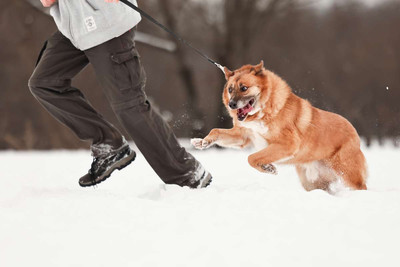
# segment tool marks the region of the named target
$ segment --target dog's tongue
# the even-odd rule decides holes
[[[252,105],[248,104],[243,108],[243,112],[247,114],[247,113],[251,112],[252,108],[253,109]]]
[[[241,114],[246,114],[246,115],[254,108],[249,104],[248,103],[245,107],[238,109],[238,113]]]
[[[238,115],[239,119],[243,120],[247,115],[253,108],[252,105],[248,104],[245,107],[238,109]]]

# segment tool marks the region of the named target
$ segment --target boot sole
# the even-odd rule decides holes
[[[198,187],[196,188],[204,188],[208,187],[211,183],[212,182],[212,178],[211,174],[208,174],[208,176],[202,180]]]
[[[110,177],[112,173],[116,170],[121,170],[126,167],[135,160],[136,156],[136,155],[135,151],[131,150],[131,153],[126,157],[117,162],[113,165],[111,166],[109,170],[108,170],[101,176],[95,179],[94,183],[87,184],[83,184],[79,183],[81,187],[88,187],[96,185],[101,183]]]

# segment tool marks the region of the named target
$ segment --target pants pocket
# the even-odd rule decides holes
[[[36,68],[39,63],[43,55],[45,50],[46,50],[48,42],[47,40],[46,40],[43,46],[44,47],[42,47],[36,62],[35,66]]]
[[[111,59],[113,63],[114,76],[116,86],[121,90],[125,90],[138,87],[143,81],[142,68],[140,62],[139,55],[135,48],[133,47],[126,51],[112,54]]]

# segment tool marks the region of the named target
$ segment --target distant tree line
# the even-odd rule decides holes
[[[165,0],[139,0],[140,6],[222,64],[234,69],[249,63],[254,64],[263,59],[267,67],[281,76],[290,84],[296,94],[307,99],[317,107],[338,113],[350,120],[368,144],[373,140],[392,140],[394,144],[400,145],[400,35],[398,31],[400,24],[400,3],[396,1],[383,3],[373,8],[367,8],[358,2],[348,1],[343,5],[338,5],[326,10],[316,8],[303,1],[289,0],[229,0],[211,1]],[[31,95],[27,87],[27,81],[34,67],[38,53],[45,39],[56,30],[52,19],[23,0],[0,3],[0,83],[0,149],[39,149],[88,147],[80,141],[66,128],[50,117]],[[148,76],[147,93],[156,107],[170,122],[179,137],[200,136],[213,127],[230,127],[230,121],[226,116],[221,100],[224,79],[220,71],[181,44],[173,54],[144,45],[137,44]],[[76,80],[74,85],[82,90],[92,103],[104,116],[115,124],[119,125],[107,103],[92,70],[89,66]],[[170,37],[144,19],[138,28],[142,31],[165,38]]]

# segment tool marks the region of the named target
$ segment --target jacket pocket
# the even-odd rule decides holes
[[[121,90],[133,89],[137,87],[143,82],[142,76],[142,68],[140,63],[139,54],[133,46],[130,50],[113,54],[111,55],[111,59],[113,62],[113,66],[116,86]]]

